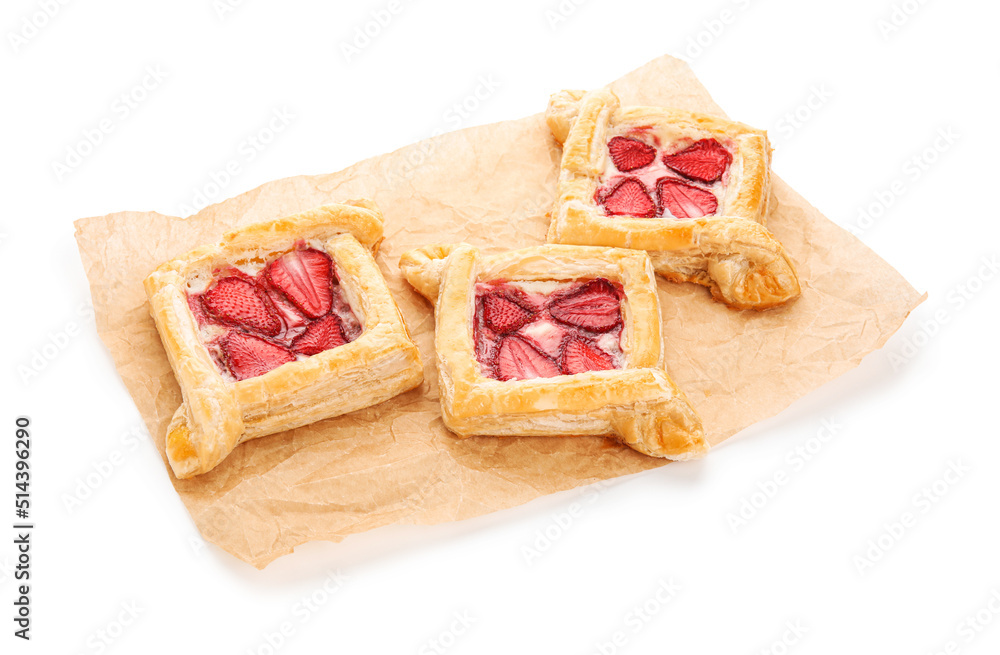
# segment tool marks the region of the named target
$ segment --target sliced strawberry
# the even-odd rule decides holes
[[[570,337],[564,347],[562,362],[562,370],[564,374],[571,375],[591,371],[610,370],[615,368],[612,358],[606,353],[588,341],[575,337]]]
[[[269,336],[274,336],[280,331],[281,325],[262,289],[252,282],[238,276],[222,277],[202,295],[202,301],[205,309],[221,322],[248,328]]]
[[[549,308],[549,312],[552,317],[561,322],[595,332],[607,332],[621,321],[620,300],[613,286],[606,279],[597,279],[585,284],[578,289],[553,301]]]
[[[627,172],[647,166],[655,160],[656,156],[655,148],[637,139],[625,137],[613,137],[608,144],[609,152],[615,167],[622,172]]]
[[[204,307],[201,295],[189,295],[187,298],[188,305],[198,327],[202,326],[210,320]]]
[[[239,330],[232,330],[219,341],[227,365],[230,371],[237,380],[243,380],[261,375],[285,363],[294,361],[294,355],[286,349],[260,338]]]
[[[657,207],[650,197],[644,185],[638,180],[634,178],[625,178],[610,190],[600,201],[608,215],[627,215],[645,218],[655,217],[657,211]]]
[[[340,326],[346,341],[351,342],[358,338],[363,333],[363,328],[353,311],[344,294],[341,285],[337,284],[333,286],[333,300],[331,314],[337,316],[340,320]]]
[[[703,139],[682,150],[672,154],[664,155],[663,160],[666,165],[688,178],[708,183],[714,182],[720,179],[732,161],[732,156],[724,146],[714,139]]]
[[[479,325],[475,330],[475,352],[477,360],[484,365],[490,365],[496,358],[499,335],[494,332],[486,325]]]
[[[674,178],[662,178],[657,181],[657,190],[660,204],[670,212],[677,219],[694,218],[715,214],[718,208],[718,201],[715,195],[709,191]]]
[[[345,344],[346,340],[343,335],[339,319],[336,315],[329,315],[310,324],[306,330],[293,341],[291,347],[294,352],[306,355],[314,355],[329,349]]]
[[[514,300],[513,294],[498,290],[486,295],[483,302],[483,317],[487,326],[498,334],[506,334],[517,330],[532,320],[533,313],[523,307]]]
[[[268,291],[268,296],[279,317],[288,329],[303,327],[309,322],[309,318],[303,314],[300,310],[277,291],[272,289]]]
[[[332,259],[325,253],[314,249],[305,249],[288,252],[269,265],[266,276],[272,286],[281,292],[310,318],[318,318],[328,313],[332,303],[332,293],[331,288],[333,281]]]
[[[562,373],[554,361],[535,348],[526,341],[516,336],[509,336],[502,339],[496,358],[496,368],[497,378],[503,381],[553,377]]]

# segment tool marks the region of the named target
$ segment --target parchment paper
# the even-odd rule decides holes
[[[405,284],[396,267],[400,253],[423,244],[464,240],[492,252],[543,243],[547,211],[554,196],[560,152],[540,115],[446,134],[328,175],[295,177],[272,182],[185,219],[148,212],[124,212],[76,221],[78,244],[91,287],[99,332],[162,455],[165,428],[182,398],[149,314],[141,280],[160,263],[244,225],[359,196],[374,198],[384,213],[387,233],[377,259],[426,363],[423,386],[378,406],[240,445],[218,469],[192,480],[171,480],[205,539],[259,568],[310,540],[339,541],[352,534],[395,523],[433,524],[467,518],[522,504],[538,496],[666,464],[601,438],[455,438],[442,426],[433,354],[433,308]],[[761,313],[732,311],[712,300],[704,287],[660,282],[668,370],[702,416],[708,438],[715,445],[755,422],[774,415],[811,390],[856,366],[865,354],[880,348],[922,298],[894,269],[846,231],[833,224],[782,181],[775,178],[776,209],[767,223],[797,264],[803,295],[786,308]],[[663,105],[724,115],[684,62],[663,56],[611,84],[625,104]]]

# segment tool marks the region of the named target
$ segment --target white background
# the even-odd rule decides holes
[[[15,640],[11,620],[3,618],[2,652],[73,653],[429,653],[663,653],[993,653],[1000,647],[1000,583],[998,527],[997,325],[1000,284],[983,261],[1000,254],[995,198],[1000,7],[994,2],[908,0],[645,2],[610,0],[484,3],[425,0],[342,3],[245,1],[226,11],[210,0],[151,3],[102,0],[61,4],[47,20],[34,0],[7,0],[0,17],[2,102],[0,262],[3,277],[4,445],[0,452],[0,517],[13,517],[13,417],[24,413],[33,419],[33,640]],[[703,461],[668,466],[607,485],[539,499],[522,507],[457,524],[380,529],[336,544],[311,544],[259,571],[200,541],[95,330],[71,221],[124,209],[180,214],[227,161],[237,159],[241,171],[211,198],[216,202],[282,176],[331,172],[444,130],[537,114],[556,89],[599,87],[665,52],[686,57],[719,103],[737,120],[768,129],[776,147],[774,170],[839,225],[860,227],[862,239],[930,296],[886,346],[856,369],[719,448]],[[13,533],[0,528],[0,617],[13,614]],[[52,167],[106,118],[112,129],[68,174]],[[272,142],[249,159],[244,141],[264,127],[275,109],[294,116]],[[115,99],[142,83],[147,66],[166,75],[126,116]],[[451,107],[468,100],[483,78],[498,86],[463,119]],[[113,468],[82,504],[65,505],[89,474]],[[376,36],[349,58],[344,49],[368,23]],[[760,506],[743,527],[730,524],[745,500]],[[51,343],[59,352],[32,369],[32,359]],[[292,629],[275,650],[268,644],[285,621]],[[377,31],[372,12],[392,18]],[[760,495],[784,472],[786,483]],[[797,448],[813,448],[803,466]]]

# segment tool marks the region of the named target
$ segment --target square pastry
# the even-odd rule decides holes
[[[165,445],[169,462],[177,478],[189,478],[213,469],[241,442],[371,406],[421,384],[423,364],[373,256],[383,236],[382,215],[370,200],[358,200],[322,207],[285,218],[254,224],[225,234],[219,243],[201,247],[160,266],[144,280],[151,313],[184,397],[168,428]]]
[[[596,247],[546,245],[487,256],[467,244],[429,246],[403,254],[399,267],[410,284],[435,305],[436,324],[435,342],[443,418],[447,427],[460,436],[546,436],[611,435],[646,455],[681,460],[700,456],[708,450],[700,419],[685,397],[665,373],[660,311],[654,273],[647,255],[642,251]]]
[[[762,309],[783,303],[799,294],[798,280],[790,258],[764,225],[770,199],[770,146],[765,132],[710,115],[656,107],[621,107],[618,97],[606,89],[591,92],[563,91],[552,96],[545,116],[553,136],[564,146],[556,199],[551,214],[548,242],[646,249],[657,272],[674,281],[694,282],[709,287],[714,298],[738,309]]]

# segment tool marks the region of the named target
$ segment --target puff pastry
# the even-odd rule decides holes
[[[165,441],[168,461],[178,479],[205,473],[219,464],[239,443],[374,405],[422,383],[422,362],[372,254],[383,237],[383,217],[373,202],[363,199],[325,206],[277,220],[254,224],[225,234],[219,243],[200,247],[157,268],[144,282],[150,310],[182,392],[183,402],[169,425]]]
[[[656,271],[671,281],[693,282],[709,287],[714,298],[736,309],[763,309],[783,303],[799,295],[800,289],[792,261],[764,225],[770,199],[770,146],[765,132],[705,114],[655,107],[621,107],[618,97],[606,89],[591,92],[564,91],[551,96],[545,119],[563,151],[559,181],[548,236],[548,242],[634,248],[648,251]]]
[[[681,460],[702,456],[708,449],[699,416],[665,372],[659,306],[654,273],[648,256],[643,251],[597,247],[546,245],[486,257],[469,244],[431,245],[403,254],[399,268],[413,287],[435,305],[436,323],[435,343],[443,418],[447,427],[460,436],[542,436],[611,435],[646,455]]]

